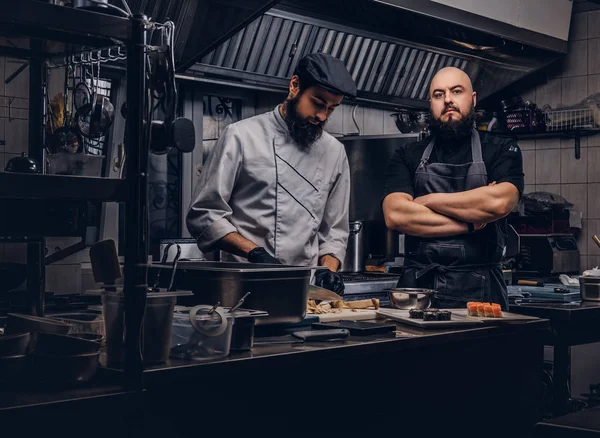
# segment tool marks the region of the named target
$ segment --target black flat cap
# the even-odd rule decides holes
[[[355,82],[342,61],[328,54],[322,53],[313,53],[302,58],[299,62],[295,72],[300,78],[309,77],[311,82],[316,85],[320,86],[336,94],[341,94],[355,100],[357,91]]]

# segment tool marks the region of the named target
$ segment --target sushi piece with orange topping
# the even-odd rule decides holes
[[[482,317],[484,317],[485,316],[484,309],[485,304],[481,302],[479,303],[477,303],[477,316]]]
[[[493,317],[498,318],[502,318],[502,312],[500,304],[494,303],[493,302],[492,307]]]
[[[469,302],[467,303],[468,315],[471,316],[478,316],[478,312],[477,309],[479,302]]]
[[[485,303],[484,306],[484,317],[494,317],[492,306],[490,303]]]

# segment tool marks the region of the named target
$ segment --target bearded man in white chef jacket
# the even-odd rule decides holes
[[[198,184],[197,195],[187,215],[188,230],[197,240],[199,248],[205,252],[217,249],[224,251],[226,260],[302,266],[325,266],[315,274],[316,284],[342,294],[345,287],[338,272],[344,259],[349,231],[349,207],[350,177],[347,157],[343,145],[323,129],[324,124],[345,96],[355,99],[357,87],[342,61],[324,53],[313,53],[301,59],[289,83],[289,93],[286,100],[272,111],[231,124],[224,131],[208,158]]]

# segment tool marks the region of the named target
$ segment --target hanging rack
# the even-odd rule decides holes
[[[122,46],[112,46],[106,48],[82,51],[65,56],[51,59],[47,61],[47,67],[51,69],[54,68],[62,68],[66,66],[88,65],[100,63],[115,62],[127,59],[126,49]]]

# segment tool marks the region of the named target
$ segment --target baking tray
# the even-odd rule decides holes
[[[423,328],[449,328],[469,326],[480,326],[484,325],[484,322],[478,319],[460,315],[454,313],[455,309],[449,309],[452,313],[452,319],[449,321],[424,321],[421,319],[409,318],[409,310],[391,309],[378,309],[376,314],[403,323]]]

